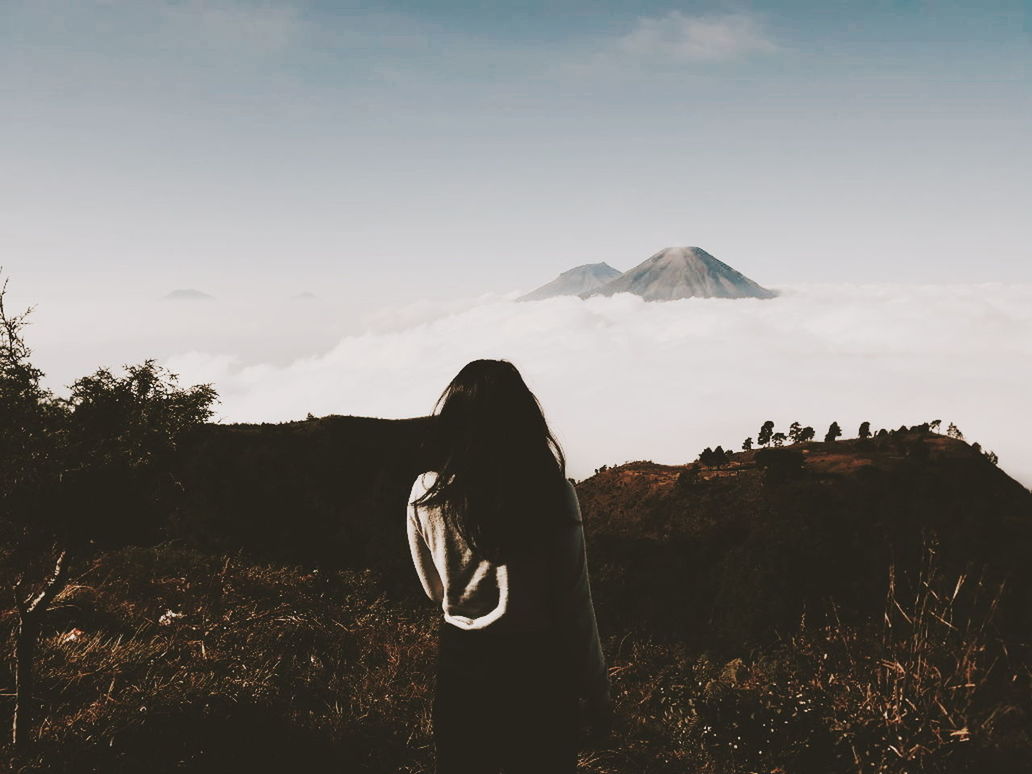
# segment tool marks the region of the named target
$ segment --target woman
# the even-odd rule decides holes
[[[582,700],[593,729],[606,726],[609,709],[609,686],[590,594],[583,531],[576,491],[565,475],[565,459],[534,396],[515,367],[506,360],[475,360],[462,367],[435,405],[440,445],[439,465],[416,479],[409,498],[408,533],[413,562],[426,593],[444,611],[439,628],[436,690],[432,714],[438,773],[532,772],[540,774],[575,771]]]

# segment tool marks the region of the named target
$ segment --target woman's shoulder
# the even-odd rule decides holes
[[[577,522],[581,522],[581,517],[579,499],[575,485],[572,480],[568,478],[564,478],[564,491],[566,498],[567,508],[573,518]]]
[[[433,486],[438,476],[437,471],[424,471],[418,475],[412,485],[408,501],[410,505],[414,500],[421,496]]]

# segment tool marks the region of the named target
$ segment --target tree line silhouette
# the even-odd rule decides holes
[[[741,446],[742,451],[753,451],[757,446],[763,449],[778,449],[784,446],[814,441],[816,433],[812,426],[804,426],[798,421],[793,421],[786,432],[777,431],[774,420],[766,420],[757,432],[755,444],[752,436],[746,437]],[[864,421],[858,426],[857,439],[863,442],[871,440],[880,448],[906,434],[918,434],[939,433],[943,420],[937,419],[909,427],[905,425],[893,430],[883,428],[873,433],[870,421]],[[718,444],[715,448],[707,447],[699,454],[697,461],[705,467],[720,467],[731,460],[735,452]],[[824,443],[833,443],[842,437],[843,431],[838,422],[833,420],[824,436]],[[945,433],[947,437],[957,440],[964,440],[964,436],[955,423],[950,422]],[[972,446],[996,466],[1000,460],[995,452],[983,450],[982,445],[976,442]],[[606,469],[603,465],[596,473]]]

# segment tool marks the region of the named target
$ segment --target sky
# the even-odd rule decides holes
[[[223,419],[282,419],[312,410],[401,416],[424,413],[469,352],[527,352],[524,369],[567,405],[576,373],[554,374],[545,353],[525,348],[532,331],[566,343],[565,359],[602,379],[616,342],[634,343],[621,368],[642,361],[640,381],[610,374],[626,393],[598,392],[583,412],[608,412],[641,402],[640,388],[676,383],[685,400],[664,412],[694,445],[736,440],[703,425],[689,375],[695,362],[736,374],[731,395],[750,379],[715,351],[753,358],[780,351],[781,407],[751,397],[713,418],[739,428],[780,412],[791,422],[790,374],[802,358],[809,368],[842,368],[837,349],[856,335],[844,320],[872,331],[865,362],[884,387],[874,425],[924,422],[907,396],[924,383],[929,413],[954,413],[1003,451],[1022,447],[1015,430],[974,409],[981,401],[1015,413],[1028,376],[1016,362],[988,369],[984,358],[1022,355],[1032,327],[1015,305],[1032,281],[1032,6],[1027,2],[619,2],[612,0],[501,2],[246,2],[235,0],[2,0],[0,12],[0,257],[12,305],[35,305],[28,341],[55,386],[97,367],[155,357],[196,378],[215,378]],[[784,290],[778,306],[679,303],[652,309],[618,298],[577,307],[512,305],[511,299],[577,264],[602,261],[625,270],[668,245],[698,245],[763,285]],[[556,410],[584,470],[627,454],[668,458],[687,455],[659,441],[660,417],[636,412],[600,451],[588,418]],[[813,423],[862,414],[846,393]],[[390,367],[363,347],[395,341],[409,337]],[[667,339],[680,313],[710,333]],[[672,371],[663,342],[677,340],[685,371]],[[813,344],[811,352],[771,342],[771,332]],[[167,300],[176,289],[197,289],[211,300]],[[397,392],[385,389],[384,378],[422,374]],[[930,341],[954,375],[952,384],[925,348]],[[756,307],[784,313],[756,328]],[[831,317],[837,327],[811,337],[814,321]],[[1010,454],[1029,484],[1032,465]],[[308,372],[311,393],[290,380]],[[455,331],[455,323],[496,327]]]

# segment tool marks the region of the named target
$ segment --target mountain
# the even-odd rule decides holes
[[[599,287],[622,275],[619,271],[605,263],[605,262],[577,266],[562,273],[555,279],[516,300],[520,301],[540,300],[557,296],[579,295]]]
[[[773,298],[776,293],[761,286],[699,247],[668,247],[656,253],[645,261],[603,285],[580,294],[582,298],[598,295],[610,296],[616,293],[629,292],[642,296],[646,301],[661,301],[692,297],[715,298]]]
[[[164,296],[165,299],[176,300],[210,300],[214,297],[197,289],[188,288],[186,289],[177,289],[172,291]]]

